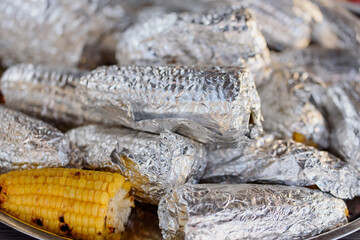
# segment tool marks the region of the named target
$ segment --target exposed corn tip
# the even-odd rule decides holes
[[[0,208],[5,212],[25,222],[36,226],[40,228],[57,234],[63,236],[71,237],[77,239],[113,239],[114,236],[120,236],[120,232],[116,230],[124,227],[112,226],[113,222],[108,219],[115,219],[116,217],[110,215],[114,209],[114,203],[110,202],[121,191],[121,200],[115,200],[117,205],[125,205],[121,209],[126,215],[131,211],[126,208],[134,205],[133,197],[128,194],[131,187],[130,183],[125,181],[124,177],[115,173],[111,173],[73,169],[53,168],[55,169],[28,170],[12,172],[7,173],[0,176]],[[111,211],[108,209],[111,204]]]

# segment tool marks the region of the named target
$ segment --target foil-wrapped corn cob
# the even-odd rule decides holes
[[[73,153],[72,166],[83,166],[88,169],[105,170],[109,170],[113,172],[118,172],[128,178],[132,185],[136,199],[148,203],[157,204],[162,196],[163,196],[169,188],[189,182],[196,183],[201,177],[204,171],[206,165],[205,158],[205,148],[200,144],[168,131],[164,131],[159,135],[136,131],[124,128],[120,129],[91,125],[69,131],[66,135],[72,145]],[[112,159],[110,157],[113,151]]]
[[[328,85],[341,81],[353,81],[360,78],[360,68],[359,49],[354,48],[350,50],[344,49],[326,49],[315,46],[299,50],[290,50],[279,53],[273,54],[271,56],[273,62],[290,67],[299,71],[304,71],[309,73],[316,77],[321,81]],[[313,96],[315,100],[320,96],[315,96],[313,92]]]
[[[262,131],[261,121],[260,102],[252,76],[247,70],[235,68],[215,67],[202,68],[198,67],[148,66],[113,66],[109,67],[101,67],[80,79],[79,94],[82,98],[83,109],[89,119],[95,121],[113,125],[123,125],[135,129],[158,133],[166,129],[188,136],[204,143],[216,143],[224,145],[232,145],[247,141],[253,135]]]
[[[290,140],[274,140],[273,135],[267,135],[241,148],[231,149],[219,149],[208,152],[208,162],[204,176],[202,181],[208,183],[235,183],[258,182],[278,183],[293,186],[317,186],[321,191],[331,193],[333,196],[344,199],[351,199],[356,196],[360,196],[360,172],[356,170],[353,166],[329,154]]]
[[[333,85],[327,89],[326,95],[322,101],[322,106],[327,116],[331,130],[330,141],[332,150],[349,162],[358,167],[360,167],[360,150],[359,146],[360,142],[360,88],[359,81],[344,81]]]
[[[70,147],[68,142],[60,131],[41,121],[27,116],[21,113],[0,106],[0,172],[2,173],[14,170],[39,168],[54,167],[63,167],[67,165],[69,161],[69,157]]]
[[[86,74],[86,71],[72,70],[63,70],[39,65],[37,66],[30,64],[20,64],[11,67],[4,73],[0,81],[0,87],[5,95],[6,105],[10,108],[24,112],[28,114],[54,123],[72,126],[80,125],[86,123],[81,113],[82,112],[80,99],[76,92],[77,87],[81,76]]]
[[[122,35],[117,46],[117,59],[120,64],[163,65],[171,64],[192,65],[212,65],[248,67],[255,77],[256,84],[261,84],[263,79],[265,66],[269,63],[269,52],[262,34],[258,31],[256,24],[253,18],[246,9],[221,8],[206,14],[188,13],[173,13],[150,19],[149,21],[137,24],[125,31]]]
[[[173,189],[160,201],[158,212],[161,230],[165,239],[237,239],[241,238],[248,239],[303,239],[337,227],[347,223],[347,208],[345,203],[341,200],[319,191],[304,188],[273,185],[240,185],[206,184],[192,185],[188,184]]]
[[[121,233],[125,230],[124,226],[130,214],[131,208],[133,205],[133,197],[128,195],[131,185],[125,181],[124,177],[118,174],[73,169],[51,168],[52,169],[29,170],[11,172],[0,176],[0,209],[21,220],[27,223],[62,236],[70,237],[76,239],[120,239]]]
[[[54,0],[50,1],[40,0],[27,1],[25,4],[23,0],[5,0],[0,2],[0,13],[2,20],[0,27],[0,55],[3,60],[3,64],[9,66],[13,64],[22,62],[51,65],[51,66],[74,67],[80,64],[85,66],[89,63],[80,63],[83,62],[92,62],[94,57],[84,53],[88,49],[92,49],[92,54],[98,53],[99,57],[103,48],[109,48],[115,50],[116,40],[105,41],[106,38],[111,38],[114,32],[120,32],[126,28],[131,22],[128,15],[125,10],[124,1],[120,3],[112,0],[97,0],[93,1],[81,0]],[[88,58],[81,58],[85,56]]]
[[[233,6],[246,6],[250,11],[255,16],[259,30],[263,33],[267,43],[272,49],[282,50],[286,48],[304,48],[311,42],[311,24],[322,21],[322,15],[318,7],[310,1],[306,0],[226,0]]]
[[[312,93],[319,89],[320,92],[322,88],[322,82],[318,81],[306,72],[299,72],[289,68],[282,66],[282,68],[273,70],[270,79],[267,84],[258,88],[262,104],[262,113],[264,117],[264,128],[281,138],[294,138],[294,140],[299,141],[297,135],[303,136],[301,141],[310,145],[317,145],[324,147],[328,147],[328,131],[324,117],[321,113],[315,106],[312,101]]]
[[[343,48],[352,49],[355,47],[359,47],[360,43],[360,20],[336,1],[328,0],[310,0],[319,7],[322,13],[323,17],[323,21],[318,22],[320,23],[314,25],[313,33],[313,37],[315,41],[321,44],[322,46],[330,48]]]

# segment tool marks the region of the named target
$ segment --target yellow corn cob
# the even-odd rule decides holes
[[[77,239],[120,239],[120,232],[124,231],[124,224],[128,218],[132,206],[134,206],[133,199],[128,194],[131,187],[129,183],[125,181],[124,177],[118,174],[102,172],[73,169],[53,168],[55,169],[26,170],[7,173],[0,176],[0,208],[5,212],[25,222],[36,226],[53,233],[60,235]]]

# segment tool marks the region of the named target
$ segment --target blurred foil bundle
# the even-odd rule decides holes
[[[63,133],[47,124],[39,120],[29,117],[24,114],[0,106],[0,138],[1,142],[0,147],[0,172],[3,173],[10,171],[27,169],[57,167],[65,167],[69,161],[70,146],[68,141],[64,137]]]
[[[38,66],[30,64],[20,64],[11,67],[4,73],[0,81],[0,88],[4,94],[4,101],[6,106],[13,109],[24,112],[34,117],[41,118],[58,126],[66,126],[68,127],[82,125],[86,123],[86,121],[81,113],[81,102],[76,92],[77,87],[81,76],[86,74],[86,71],[60,69],[55,67]]]
[[[279,67],[273,65],[273,70],[270,76],[270,80],[265,85],[258,88],[262,106],[262,113],[264,117],[264,129],[276,135],[278,138],[292,138],[297,141],[310,145],[326,148],[328,145],[328,131],[325,119],[312,100],[313,95],[323,90],[323,84],[306,72],[298,71],[294,69],[286,67],[286,64]]]
[[[337,227],[347,223],[346,210],[346,204],[341,200],[315,190],[303,188],[274,185],[234,184],[229,185],[219,184],[201,184],[195,185],[188,184],[172,189],[160,202],[158,211],[160,226],[164,239],[237,239],[241,238],[252,239],[303,239]]]
[[[248,183],[255,182],[279,184],[294,186],[305,186],[318,188],[322,191],[331,193],[333,196],[344,199],[351,199],[356,196],[360,196],[360,178],[359,173],[353,165],[347,163],[324,151],[318,151],[317,149],[289,140],[276,140],[273,135],[266,135],[241,148],[216,149],[209,152],[207,157],[208,162],[202,182],[211,183]]]
[[[265,67],[269,62],[269,52],[262,34],[258,31],[256,24],[253,18],[249,13],[247,9],[221,8],[204,14],[200,13],[172,13],[157,17],[152,18],[131,27],[123,33],[117,46],[117,59],[120,64],[137,64],[146,65],[150,64],[163,65],[169,64],[192,65],[198,65],[207,66],[211,65],[248,67],[253,74],[257,84],[261,84],[265,74]]]
[[[52,1],[42,0],[23,1],[19,0],[6,0],[0,2],[0,14],[2,18],[0,26],[0,56],[3,60],[3,64],[7,66],[20,62],[39,64],[44,64],[59,67],[72,67],[81,66],[87,68],[95,68],[99,63],[114,62],[115,42],[115,34],[122,32],[132,21],[131,13],[136,10],[126,1],[119,2],[111,0],[96,0],[92,1],[82,0],[68,1],[70,0],[56,0]],[[141,5],[140,1],[136,1]]]
[[[176,134],[166,131],[162,132],[160,135],[141,132],[123,128],[114,128],[92,125],[74,129],[66,133],[66,137],[70,141],[72,148],[72,159],[70,165],[90,169],[117,172],[128,178],[132,185],[136,199],[143,202],[157,204],[162,196],[171,188],[189,182],[196,183],[202,177],[206,164],[205,158],[206,154],[205,149],[201,144]]]

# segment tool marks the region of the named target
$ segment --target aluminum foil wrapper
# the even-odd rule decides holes
[[[166,191],[175,186],[189,182],[196,183],[201,177],[206,166],[205,149],[201,144],[176,134],[166,131],[162,132],[160,135],[141,132],[123,128],[112,128],[101,126],[91,125],[72,130],[66,134],[72,145],[73,153],[72,166],[82,166],[88,169],[105,170],[107,171],[118,172],[128,178],[132,185],[136,199],[148,203],[157,204]]]
[[[185,135],[204,143],[217,143],[224,146],[235,145],[249,140],[255,133],[260,132],[262,128],[261,123],[260,102],[252,76],[247,70],[227,67],[209,67],[137,66],[113,66],[109,67],[101,67],[80,79],[79,94],[82,98],[83,109],[89,119],[111,125],[121,125],[144,131],[159,133],[165,129]]]
[[[84,51],[95,48],[91,53],[99,52],[105,48],[110,48],[114,53],[116,43],[115,38],[111,41],[104,41],[105,38],[110,37],[116,32],[122,32],[131,22],[130,17],[126,12],[124,8],[124,4],[113,0],[96,0],[92,1],[82,0],[55,0],[51,1],[41,0],[34,0],[25,2],[21,0],[5,0],[0,2],[0,13],[1,17],[0,34],[0,55],[3,59],[3,64],[8,66],[21,62],[40,64],[45,64],[53,66],[72,67],[79,65],[85,66],[89,63],[80,63],[83,61],[91,62],[97,59],[87,59],[92,57]],[[86,58],[82,58],[85,54]]]
[[[226,0],[233,6],[237,6],[242,5],[248,8],[253,15],[255,16],[259,30],[263,33],[267,43],[271,48],[278,50],[282,50],[286,48],[304,48],[311,42],[311,24],[319,22],[323,19],[322,14],[317,6],[310,1],[306,0]]]
[[[68,164],[69,160],[68,153],[69,155],[70,149],[69,142],[64,139],[64,135],[58,130],[39,120],[34,119],[23,114],[0,106],[0,172],[3,173],[10,171],[39,168],[64,167]]]
[[[82,115],[81,104],[79,97],[76,92],[80,77],[86,74],[86,71],[72,70],[65,70],[42,66],[37,66],[29,64],[20,64],[9,68],[3,75],[0,82],[0,88],[3,92],[6,106],[10,108],[15,109],[44,120],[59,124],[65,124],[71,126],[76,126],[86,123]]]
[[[323,99],[322,105],[326,114],[331,130],[331,141],[330,141],[332,150],[349,162],[358,167],[360,167],[360,151],[359,147],[360,141],[360,88],[359,81],[355,82],[345,81],[333,85],[327,89],[326,95]]]
[[[318,42],[320,44],[324,47],[333,48],[343,48],[352,49],[355,47],[359,47],[360,43],[360,20],[354,15],[342,6],[340,2],[329,0],[310,0],[319,7],[321,11],[323,16],[323,20],[314,25],[313,34],[314,41]]]
[[[266,75],[265,67],[269,62],[269,52],[265,41],[262,35],[258,30],[255,22],[253,18],[246,9],[220,8],[206,14],[192,13],[172,13],[159,17],[150,19],[145,22],[137,24],[125,31],[120,38],[117,47],[117,59],[120,64],[125,65],[135,64],[138,65],[166,65],[170,64],[191,65],[202,65],[207,66],[212,65],[248,67],[253,74],[257,84],[261,84],[264,76]]]
[[[162,240],[161,231],[159,227],[159,222],[157,214],[157,206],[144,204],[137,202],[135,203],[136,207],[131,209],[132,211],[127,223],[125,232],[121,233],[121,240]]]
[[[318,92],[323,91],[323,84],[306,72],[299,72],[290,68],[283,67],[280,69],[275,69],[272,73],[270,79],[266,85],[258,88],[262,106],[262,113],[264,117],[264,129],[275,134],[278,138],[293,138],[297,141],[296,135],[304,136],[304,143],[310,142],[325,148],[328,146],[328,131],[324,117],[321,113],[315,106],[312,100],[313,94],[318,88]]]
[[[260,182],[275,183],[293,186],[317,186],[321,191],[331,193],[333,196],[344,199],[351,199],[356,196],[360,196],[360,173],[351,165],[335,157],[327,152],[319,151],[312,147],[309,147],[291,140],[274,140],[273,135],[267,135],[242,148],[231,149],[219,149],[209,152],[207,158],[208,162],[204,176],[202,181],[208,183],[237,183]]]
[[[241,238],[248,239],[301,239],[319,234],[347,223],[346,213],[346,204],[341,200],[319,191],[304,188],[273,185],[235,184],[228,185],[218,184],[203,184],[193,185],[187,184],[182,186],[175,188],[161,200],[158,211],[160,226],[165,239],[237,239]]]
[[[282,53],[271,54],[272,62],[275,62],[290,67],[299,71],[305,71],[315,76],[328,85],[341,81],[355,81],[360,78],[360,57],[359,59],[360,49],[354,48],[350,50],[344,49],[327,49],[316,46],[314,47],[310,47],[300,50],[292,50],[281,52]]]

